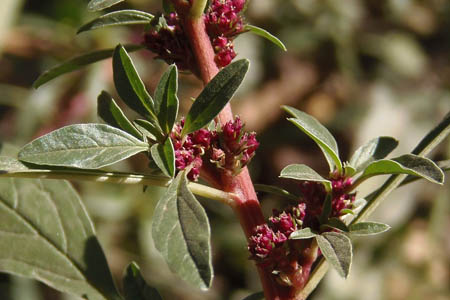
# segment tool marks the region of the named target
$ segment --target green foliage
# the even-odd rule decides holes
[[[317,234],[313,232],[312,232],[311,228],[305,228],[292,232],[290,236],[289,235],[289,239],[297,240],[298,239],[308,239],[317,236]]]
[[[121,2],[125,0],[91,0],[88,4],[88,10],[93,11],[97,11],[105,9]]]
[[[152,123],[146,120],[140,119],[134,120],[134,124],[138,127],[141,132],[143,132],[146,137],[154,141],[157,141],[161,143],[163,142],[165,137],[164,136],[160,129]]]
[[[301,111],[291,107],[287,106],[282,106],[283,109],[288,113],[294,117],[292,118],[288,118],[289,121],[295,125],[301,130],[315,141],[320,148],[324,154],[327,161],[330,167],[330,171],[333,171],[336,166],[339,173],[342,173],[342,164],[339,158],[339,154],[337,144],[334,138],[328,130],[313,117]]]
[[[58,166],[88,169],[97,169],[118,162],[138,153],[144,151],[148,151],[148,144],[141,141],[129,134],[123,131],[105,124],[77,124],[67,126],[54,131],[48,134],[36,139],[23,147],[18,154],[18,158],[22,161],[39,165]]]
[[[201,93],[197,98],[186,116],[182,134],[185,135],[195,131],[209,124],[210,121],[214,119],[230,100],[235,92],[243,81],[244,77],[248,70],[249,66],[249,61],[244,59],[232,63],[220,71],[205,87]]]
[[[328,191],[332,190],[331,189],[331,182],[321,176],[311,168],[305,165],[301,164],[292,164],[285,167],[281,172],[279,177],[283,178],[287,178],[304,181],[309,181],[322,182],[325,186]]]
[[[82,68],[90,64],[109,58],[113,55],[114,49],[107,49],[103,50],[98,50],[94,51],[78,56],[60,64],[48,70],[38,77],[38,79],[33,83],[33,87],[37,88],[46,83],[59,76]],[[142,46],[138,45],[123,45],[126,50],[130,52],[135,51],[142,49]]]
[[[80,27],[77,33],[93,30],[110,26],[128,25],[141,24],[147,24],[153,19],[153,15],[142,11],[136,10],[119,10],[121,11],[116,11],[106,14],[95,19]]]
[[[256,191],[264,192],[283,197],[287,198],[290,200],[295,201],[297,202],[299,198],[300,197],[293,194],[286,190],[276,186],[260,184],[255,184],[254,187]]]
[[[171,65],[168,69],[163,75],[160,80],[154,95],[154,104],[155,112],[158,118],[158,121],[163,131],[167,134],[171,132],[177,116],[178,115],[179,101],[177,96],[178,88],[178,73],[176,65]]]
[[[58,290],[82,297],[94,300],[121,300],[114,285],[105,257],[96,237],[93,226],[82,203],[75,190],[65,181],[10,179],[0,179],[0,213],[2,221],[0,223],[0,271],[32,278],[42,281]]]
[[[364,169],[372,162],[376,160],[382,159],[388,155],[392,151],[396,148],[398,144],[397,140],[391,137],[382,136],[371,140],[366,144],[357,149],[351,158],[349,164],[354,168],[356,172],[362,171]]]
[[[163,299],[155,288],[152,287],[147,284],[141,274],[140,270],[138,266],[134,261],[127,266],[123,280],[124,294],[125,300],[161,300]]]
[[[349,229],[350,233],[356,235],[373,235],[377,234],[382,233],[390,229],[390,226],[386,224],[373,222],[359,222],[361,223],[350,224]]]
[[[154,144],[151,148],[151,154],[152,158],[156,164],[165,175],[172,177],[175,175],[175,157],[173,145],[171,139],[167,138],[163,144]]]
[[[250,32],[260,36],[268,40],[280,48],[284,51],[287,51],[287,49],[283,42],[266,30],[252,25],[247,24],[246,26],[245,24],[244,30],[246,30]]]
[[[170,269],[186,281],[196,286],[204,289],[210,287],[213,274],[211,259],[210,230],[209,221],[203,208],[198,202],[187,186],[188,181],[186,177],[186,170],[179,173],[170,185],[165,194],[156,206],[153,219],[152,233],[156,248],[158,249],[166,261]]]
[[[350,239],[345,235],[340,233],[332,232],[326,232],[322,234],[315,237],[319,247],[322,253],[325,258],[330,264],[338,273],[341,277],[347,278],[349,274],[352,260],[352,245]]]

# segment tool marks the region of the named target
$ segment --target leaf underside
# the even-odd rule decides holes
[[[317,243],[322,253],[326,259],[342,277],[347,278],[349,274],[352,260],[352,246],[351,242],[349,238],[343,234],[332,232],[326,232],[321,235],[316,236]]]

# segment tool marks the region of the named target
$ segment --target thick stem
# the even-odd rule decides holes
[[[247,168],[245,166],[239,175],[234,176],[230,173],[224,174],[221,179],[222,187],[225,191],[237,195],[233,208],[239,219],[244,232],[247,238],[251,236],[255,227],[264,223],[265,221]],[[214,60],[215,54],[208,35],[207,35],[203,18],[191,18],[185,15],[184,22],[184,29],[189,38],[197,63],[198,71],[204,84],[207,84],[219,71]],[[270,271],[258,266],[258,270],[266,299],[271,300],[278,300],[289,299],[290,292],[288,288],[283,287],[276,283]],[[233,119],[233,115],[229,103],[218,116],[219,121],[223,124]]]

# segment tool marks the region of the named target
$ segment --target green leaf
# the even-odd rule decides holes
[[[23,147],[18,154],[18,158],[22,161],[39,165],[59,166],[89,169],[97,169],[118,162],[138,153],[148,150],[148,144],[141,141],[123,131],[105,124],[77,124],[67,126],[54,131],[48,134],[36,139]]]
[[[292,232],[290,236],[289,235],[289,239],[297,240],[298,239],[308,239],[317,236],[317,234],[311,231],[311,228],[307,227],[309,228],[303,228],[303,229]]]
[[[152,233],[155,245],[165,259],[170,269],[186,281],[196,286],[204,289],[210,287],[213,275],[212,271],[210,237],[210,226],[205,211],[187,187],[186,170],[178,174],[169,187],[165,194],[158,203],[155,209],[152,229]]]
[[[174,177],[175,173],[175,155],[173,146],[170,138],[167,138],[164,144],[156,144],[151,147],[151,155],[153,159],[156,164],[164,174],[170,177]]]
[[[127,25],[138,24],[147,24],[153,19],[153,15],[142,11],[136,10],[119,10],[106,14],[95,19],[80,27],[76,34],[87,31],[93,30],[109,26]]]
[[[442,184],[444,180],[444,174],[440,168],[432,161],[426,158],[411,154],[407,154],[390,160],[379,160],[371,163],[364,171],[358,181],[361,181],[373,176],[387,174],[405,174],[417,176],[424,178],[434,183]]]
[[[259,293],[255,293],[248,296],[243,299],[244,300],[263,300],[265,299],[264,294],[263,292],[257,292]]]
[[[326,224],[330,215],[332,211],[332,197],[331,193],[328,193],[326,196],[322,209],[321,215],[319,216],[319,220],[321,224]]]
[[[182,132],[183,135],[193,132],[205,126],[216,117],[229,101],[243,80],[246,73],[249,67],[249,61],[244,59],[232,63],[220,71],[205,87],[201,93],[197,98],[188,113],[185,119],[185,123]]]
[[[337,229],[344,232],[349,232],[349,228],[348,227],[341,219],[335,217],[328,219],[328,224],[325,224],[325,226],[329,226],[329,227]]]
[[[371,222],[362,222],[358,223],[352,224],[349,226],[349,230],[351,234],[360,235],[373,235],[385,232],[391,228],[389,225],[381,223]]]
[[[134,126],[128,119],[120,108],[111,96],[106,91],[102,91],[102,93],[98,97],[98,102],[97,111],[99,116],[107,123],[112,126],[123,130],[131,134],[137,138],[142,140],[143,136]]]
[[[349,274],[352,260],[352,246],[351,242],[349,238],[343,234],[334,232],[326,232],[322,234],[315,237],[322,253],[325,258],[334,268],[338,273],[341,277],[347,278]]]
[[[46,71],[33,83],[33,87],[37,88],[46,83],[59,76],[82,68],[88,65],[111,57],[113,54],[114,49],[107,49],[103,50],[98,50],[81,55],[71,59],[56,66]],[[125,45],[124,47],[130,52],[142,49],[144,47],[140,45]]]
[[[131,262],[126,269],[125,275],[123,279],[123,283],[125,300],[164,300],[160,295],[156,289],[148,285],[142,276],[140,270],[138,266],[135,262]]]
[[[88,10],[93,11],[97,11],[105,9],[121,2],[125,0],[91,0],[88,4]]]
[[[276,45],[284,51],[287,51],[287,48],[285,46],[278,38],[267,31],[263,29],[256,26],[251,25],[247,24],[246,26],[245,24],[244,30],[249,31],[266,39]]]
[[[254,187],[256,191],[269,193],[275,195],[287,198],[294,201],[298,201],[299,197],[293,194],[288,191],[283,189],[276,186],[260,184],[255,184]]]
[[[294,117],[287,119],[295,125],[306,134],[312,138],[318,145],[324,154],[327,161],[330,167],[330,171],[333,171],[335,165],[340,173],[342,173],[342,164],[339,158],[339,154],[337,144],[334,138],[328,130],[313,117],[301,111],[291,107],[287,106],[282,106],[283,109]]]
[[[116,289],[104,255],[100,245],[95,235],[93,225],[78,195],[68,182],[64,181],[45,180],[13,179],[0,179],[0,247],[0,271],[36,279],[41,281],[58,290],[91,300],[117,300],[121,299]]]
[[[309,181],[322,182],[325,186],[327,190],[331,190],[331,182],[321,176],[311,168],[303,164],[292,164],[285,167],[281,172],[279,177],[284,178],[295,179],[293,180]]]
[[[147,91],[134,66],[132,61],[124,47],[119,44],[114,51],[113,58],[113,76],[115,85],[118,93],[124,102],[132,109],[144,117],[151,116],[156,119],[153,108],[154,106],[153,101]]]
[[[398,144],[397,140],[391,137],[383,136],[371,140],[366,144],[357,149],[351,158],[349,164],[355,168],[357,172],[361,171],[374,161],[385,158],[388,154],[396,148]]]
[[[162,131],[156,126],[152,123],[146,120],[140,119],[138,119],[133,122],[136,124],[136,125],[141,127],[141,129],[145,129],[149,135],[150,138],[157,141],[162,142],[164,141],[164,135]]]
[[[178,112],[179,102],[177,97],[178,85],[178,73],[176,65],[171,65],[167,71],[163,75],[160,80],[154,95],[154,102],[155,112],[158,118],[159,123],[164,132],[167,134],[171,132],[177,116]]]

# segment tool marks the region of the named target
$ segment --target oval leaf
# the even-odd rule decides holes
[[[155,120],[156,118],[153,111],[153,102],[135,68],[132,61],[124,47],[122,45],[118,45],[114,51],[113,58],[113,76],[115,85],[118,93],[122,100],[132,109],[143,116],[152,116]]]
[[[120,108],[111,96],[107,92],[103,91],[98,97],[97,106],[97,111],[99,116],[107,123],[112,126],[123,130],[131,134],[137,138],[142,140],[143,136],[134,126],[128,119]]]
[[[371,163],[364,171],[359,180],[364,180],[373,176],[387,174],[406,174],[421,177],[435,183],[442,184],[444,180],[444,174],[440,168],[435,163],[429,159],[411,154],[407,154],[390,160],[379,160]]]
[[[46,71],[33,83],[33,87],[37,88],[46,83],[59,76],[79,69],[93,63],[109,58],[113,55],[114,49],[107,49],[103,50],[99,50],[84,54],[71,59],[50,69]],[[142,49],[143,47],[140,45],[125,45],[124,47],[130,52]]]
[[[60,291],[72,294],[82,298],[97,300],[121,299],[117,292],[103,252],[95,235],[93,226],[82,203],[75,190],[66,181],[13,179],[0,179],[0,250],[0,271],[36,279],[41,281]]]
[[[147,24],[153,19],[153,15],[142,11],[136,10],[122,10],[118,11],[112,12],[99,17],[80,27],[77,33],[80,33],[86,31],[93,30],[109,26],[127,25],[138,24]]]
[[[161,171],[167,176],[172,177],[175,175],[175,157],[173,145],[170,138],[167,138],[164,144],[156,144],[151,147],[151,155],[154,161]]]
[[[201,93],[194,102],[185,119],[185,123],[182,132],[183,135],[193,132],[205,126],[216,117],[229,101],[243,80],[246,73],[249,67],[249,61],[244,59],[232,63],[220,71],[205,87]]]
[[[373,235],[385,232],[391,228],[389,225],[381,223],[371,222],[359,222],[361,223],[350,224],[349,229],[350,233],[357,235]]]
[[[158,203],[155,209],[152,229],[152,233],[155,245],[165,259],[171,270],[186,281],[196,286],[204,289],[210,287],[213,275],[212,271],[209,221],[203,208],[190,191],[187,186],[188,181],[186,177],[186,171],[179,173]]]
[[[285,167],[281,172],[279,177],[284,178],[288,178],[296,180],[322,182],[326,186],[327,190],[331,190],[331,182],[321,176],[311,168],[303,164],[292,164]]]
[[[178,85],[178,71],[176,65],[171,65],[167,71],[163,75],[160,80],[154,95],[154,100],[155,112],[158,118],[159,123],[164,132],[167,134],[171,132],[176,119],[178,113],[179,101],[177,97]]]
[[[142,276],[140,270],[138,266],[135,262],[131,262],[126,269],[124,278],[123,279],[123,284],[125,300],[164,300],[160,295],[156,289],[148,285]]]
[[[300,239],[308,239],[316,236],[318,235],[311,231],[311,228],[303,228],[303,229],[292,232],[290,236],[289,235],[289,239],[295,239],[293,240]]]
[[[280,48],[284,51],[288,51],[287,50],[285,46],[277,37],[273,35],[269,32],[263,29],[256,26],[251,25],[247,24],[246,26],[245,24],[244,30],[250,31],[250,32],[260,36],[268,40],[279,47]]]
[[[339,154],[337,144],[334,138],[328,130],[318,121],[313,117],[301,111],[291,107],[287,106],[282,106],[283,109],[294,117],[287,119],[295,125],[306,134],[312,138],[318,145],[324,154],[327,161],[330,167],[330,171],[333,171],[335,165],[341,174],[342,172],[342,164],[339,158]]]
[[[334,232],[326,232],[321,235],[316,236],[317,243],[322,253],[325,258],[334,268],[338,273],[341,277],[347,278],[349,274],[350,269],[352,260],[352,246],[351,242],[349,238],[343,234]]]
[[[97,11],[105,9],[121,2],[125,0],[91,0],[88,4],[88,10],[93,11]]]
[[[140,152],[148,150],[148,144],[139,140],[125,132],[111,126],[103,124],[77,124],[67,126],[36,139],[23,147],[20,151],[18,155],[19,160],[39,165],[59,166],[89,169],[97,169],[117,162],[125,159]]]
[[[351,158],[349,164],[354,167],[357,172],[361,171],[368,166],[371,162],[385,158],[388,154],[396,148],[398,144],[397,140],[391,137],[382,136],[377,138],[373,139],[366,144],[357,149]]]

